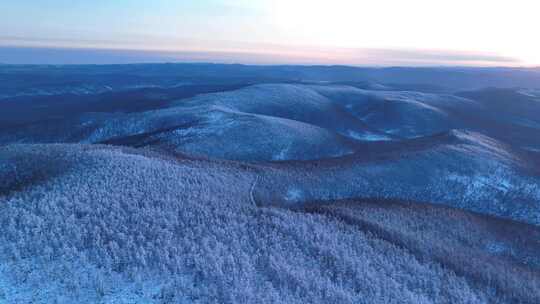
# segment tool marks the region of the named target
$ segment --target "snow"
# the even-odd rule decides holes
[[[455,113],[464,112],[478,112],[483,108],[476,102],[468,99],[446,94],[436,94],[407,91],[377,91],[360,89],[348,86],[310,86],[315,91],[339,104],[358,119],[373,129],[382,133],[392,134],[407,138],[412,138],[429,135],[455,128],[463,124]]]
[[[457,96],[404,91],[372,91],[337,85],[325,85],[261,84],[225,92],[205,94],[171,103],[171,107],[139,113],[121,114],[90,113],[80,117],[58,122],[48,122],[17,129],[8,133],[0,133],[0,143],[57,143],[68,142],[96,143],[140,135],[147,140],[136,139],[131,143],[135,146],[157,145],[162,149],[208,157],[241,160],[306,160],[350,154],[354,149],[354,141],[374,141],[399,138],[414,138],[436,134],[464,125],[457,113],[471,113],[485,110],[476,102]],[[214,148],[210,147],[209,142],[222,141]],[[245,134],[241,139],[238,134]]]
[[[353,140],[338,133],[348,134],[350,130],[358,130],[359,134],[365,133],[357,126],[358,121],[351,120],[347,126],[338,126],[334,129],[323,128],[324,122],[341,122],[341,112],[330,116],[326,109],[332,109],[332,103],[308,89],[286,85],[274,86],[255,86],[228,93],[206,94],[184,101],[173,107],[139,113],[115,114],[92,113],[56,124],[37,125],[5,134],[0,134],[0,143],[53,143],[68,142],[95,143],[136,136],[143,136],[131,140],[134,146],[152,145],[169,151],[198,155],[208,157],[241,160],[287,160],[296,159],[305,160],[339,156],[352,153],[354,146]],[[264,99],[258,104],[253,96]],[[253,108],[247,109],[250,101]],[[287,103],[281,101],[292,101]]]
[[[289,202],[301,202],[303,199],[303,194],[301,190],[296,188],[292,188],[288,190],[286,196],[285,195],[285,200]]]
[[[180,303],[184,302],[223,303],[243,302],[294,303],[356,303],[369,298],[371,303],[426,303],[450,301],[454,303],[507,303],[507,298],[494,295],[472,277],[459,275],[436,259],[422,258],[408,247],[398,246],[393,241],[332,216],[277,208],[260,208],[253,205],[250,196],[259,168],[227,162],[168,158],[152,152],[102,146],[74,145],[15,145],[0,148],[0,163],[14,163],[20,175],[16,187],[2,188],[0,220],[4,228],[0,237],[1,293],[8,303]],[[538,293],[529,286],[537,281],[530,280],[528,289],[511,294],[525,300],[538,299]],[[290,199],[301,199],[303,189],[299,186],[289,188]],[[14,167],[2,166],[1,176],[10,176]],[[265,188],[264,181],[258,181],[255,189]],[[521,274],[512,272],[513,279],[522,280]],[[423,242],[435,242],[436,237]]]
[[[8,143],[19,142],[80,142],[93,143],[117,137],[146,133],[189,123],[196,123],[203,118],[207,123],[205,127],[214,127],[213,122],[220,123],[219,113],[216,118],[205,116],[205,112],[216,112],[220,111],[238,115],[256,115],[275,118],[275,120],[286,119],[306,126],[317,127],[344,137],[349,137],[353,134],[352,139],[370,140],[374,134],[385,134],[376,128],[384,129],[390,127],[385,125],[379,125],[379,117],[372,127],[363,124],[363,118],[356,115],[356,107],[365,106],[362,99],[356,100],[354,108],[349,104],[344,104],[338,99],[330,99],[322,95],[313,86],[282,84],[267,84],[265,85],[256,85],[228,92],[207,94],[203,94],[193,98],[176,102],[169,108],[141,113],[107,115],[103,114],[90,114],[84,115],[80,118],[61,122],[60,125],[32,126],[19,130],[14,134],[0,134],[0,142]],[[342,88],[338,87],[336,91]]]
[[[536,89],[521,89],[517,91],[519,93],[526,96],[536,98],[540,98],[540,90]]]
[[[168,108],[136,113],[89,113],[58,122],[49,122],[0,133],[0,183],[0,303],[426,303],[540,303],[540,228],[540,177],[529,168],[535,163],[533,152],[522,153],[507,144],[476,132],[451,129],[463,125],[456,113],[482,109],[475,101],[450,95],[402,91],[372,91],[337,85],[263,84],[221,93],[205,94],[173,103]],[[111,86],[95,87],[84,85],[62,89],[79,95],[118,88]],[[56,88],[31,94],[55,94]],[[95,145],[103,141],[122,146]]]
[[[353,131],[351,131],[348,133],[349,137],[351,137],[359,140],[370,141],[376,141],[385,140],[389,140],[391,139],[387,136],[380,134],[359,134]]]
[[[289,205],[296,200],[297,206],[305,202],[351,198],[361,198],[400,199],[435,203],[538,225],[540,214],[540,180],[537,176],[525,174],[522,169],[529,163],[516,157],[500,143],[474,133],[454,131],[437,142],[433,139],[427,146],[421,142],[416,148],[413,140],[402,144],[410,150],[397,147],[385,151],[377,150],[386,142],[375,142],[367,146],[366,150],[372,149],[379,152],[371,154],[367,153],[358,153],[341,158],[318,161],[316,165],[289,162],[272,166],[273,170],[264,170],[261,180],[254,193],[255,199],[263,205],[266,200],[272,205]],[[291,191],[291,185],[303,192],[301,201]],[[266,189],[272,189],[272,195],[267,194]]]

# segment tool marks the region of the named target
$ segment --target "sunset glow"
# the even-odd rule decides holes
[[[216,0],[190,1],[103,1],[56,1],[21,1],[4,4],[0,14],[0,47],[76,48],[157,52],[167,52],[166,58],[223,62],[262,63],[306,63],[372,65],[446,65],[531,66],[540,64],[540,41],[535,38],[539,23],[537,14],[540,10],[540,4],[533,0],[501,1],[430,1],[426,0],[396,1],[389,0],[371,1],[337,0],[333,1],[285,0],[232,1]],[[14,16],[28,16],[23,20]]]

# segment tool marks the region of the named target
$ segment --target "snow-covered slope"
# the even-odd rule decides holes
[[[540,303],[540,103],[532,79],[512,79],[509,75],[525,77],[525,71],[450,69],[357,69],[345,67],[258,67],[193,64],[189,65],[152,65],[51,67],[7,66],[0,70],[0,75],[0,129],[0,303],[480,303]],[[534,89],[479,88],[498,82],[517,83]],[[485,79],[489,73],[499,73],[500,80]]]
[[[135,146],[151,145],[177,152],[199,154],[207,157],[248,160],[316,159],[338,156],[352,152],[355,145],[354,141],[359,139],[372,140],[390,139],[386,134],[371,129],[336,104],[306,87],[290,85],[260,85],[225,93],[205,94],[195,98],[181,101],[168,108],[138,113],[91,113],[69,119],[46,121],[23,127],[19,127],[0,133],[0,143],[51,143],[72,142],[95,143],[103,142],[128,144]]]
[[[406,91],[376,91],[364,90],[348,86],[311,86],[312,89],[341,105],[361,121],[372,128],[398,137],[409,138],[430,135],[451,129],[463,127],[459,114],[463,112],[481,112],[482,108],[477,102],[468,99],[446,94],[435,94]]]
[[[276,205],[286,205],[315,200],[343,199],[352,197],[373,198],[393,198],[437,203],[540,225],[540,184],[538,166],[540,162],[534,145],[526,146],[529,152],[522,151],[520,145],[510,145],[477,132],[445,130],[455,125],[470,125],[471,121],[466,115],[478,115],[478,128],[485,129],[486,121],[474,111],[487,108],[487,103],[454,96],[411,92],[367,91],[345,86],[313,86],[281,84],[277,85],[258,85],[221,93],[206,94],[190,99],[179,101],[167,108],[138,113],[89,114],[55,123],[39,124],[1,134],[0,142],[65,142],[104,143],[135,147],[149,147],[170,153],[242,161],[286,161],[281,164],[259,164],[263,178],[259,181],[254,193],[261,201]],[[377,135],[399,133],[400,137],[416,137],[413,139],[389,139],[382,141],[360,141],[344,135],[357,135],[356,131],[380,139]],[[525,139],[523,143],[535,143],[531,133],[520,133]],[[376,129],[385,131],[377,133],[369,133]],[[527,99],[525,109],[531,109]]]
[[[461,94],[473,97],[479,101],[451,95],[403,91],[376,91],[364,90],[349,86],[333,85],[263,84],[250,86],[226,92],[203,94],[195,97],[174,102],[167,108],[137,113],[90,113],[65,119],[53,119],[22,126],[0,132],[0,143],[101,142],[124,137],[145,138],[149,134],[167,133],[160,136],[170,143],[167,147],[189,153],[192,149],[181,144],[190,141],[197,145],[192,135],[201,139],[203,134],[217,134],[216,130],[224,129],[230,134],[242,132],[257,129],[258,133],[266,133],[265,137],[270,137],[283,126],[295,124],[289,133],[286,128],[280,133],[287,134],[300,145],[312,140],[316,142],[329,137],[346,137],[358,141],[394,140],[428,136],[454,129],[467,129],[509,142],[523,148],[540,148],[540,144],[533,133],[538,130],[535,113],[539,111],[537,102],[519,100],[509,111],[505,111],[505,104],[515,96],[527,97],[506,89],[500,101],[489,103],[491,96],[498,96],[498,91],[472,92]],[[273,156],[280,155],[286,142],[274,149],[262,151],[262,155],[246,155],[251,160],[272,160]],[[242,159],[245,155],[233,153],[218,153],[222,147],[218,145],[215,151],[204,151],[206,156]],[[340,154],[331,152],[311,155],[303,150],[307,157],[297,158],[292,156],[286,159],[310,159]],[[250,146],[251,140],[229,139],[248,151],[257,145]],[[308,132],[309,138],[301,135],[300,129],[313,130],[318,129],[322,134],[318,136]],[[331,140],[327,146],[338,145],[335,140]],[[341,154],[350,148],[340,146]],[[175,129],[181,129],[173,135],[170,131]],[[237,119],[245,122],[230,124]],[[251,117],[252,123],[246,121],[247,117]],[[216,119],[212,116],[229,118]],[[318,144],[317,149],[325,150]],[[225,140],[226,136],[218,135]],[[190,134],[189,138],[182,134]]]
[[[73,119],[34,125],[4,133],[0,138],[0,142],[37,143],[57,142],[108,143],[127,145],[136,147],[150,146],[172,152],[185,153],[215,158],[246,160],[316,159],[344,155],[352,152],[355,145],[353,140],[326,129],[298,121],[275,117],[240,112],[221,106],[176,107],[141,113],[123,114],[89,114]]]
[[[197,116],[193,123],[177,127],[160,129],[156,131],[132,136],[116,137],[105,142],[119,145],[150,146],[164,150],[216,158],[250,161],[259,160],[287,160],[292,159],[305,160],[339,156],[353,152],[356,144],[352,140],[322,128],[297,121],[269,116],[237,112],[229,109],[216,106],[212,106],[207,110],[198,110]]]
[[[204,94],[189,100],[183,100],[176,103],[177,105],[204,106],[222,106],[242,112],[278,117],[294,120],[318,126],[344,135],[358,138],[369,137],[372,133],[369,128],[334,101],[323,96],[312,89],[308,86],[287,84],[267,84],[265,85],[256,85],[229,92],[209,94]]]
[[[454,130],[429,137],[399,142],[380,142],[366,143],[354,154],[339,158],[307,162],[287,162],[279,164],[268,164],[262,172],[263,176],[255,190],[255,196],[258,201],[291,206],[315,200],[331,200],[354,197],[369,198],[386,198],[402,199],[435,203],[540,225],[540,179],[537,167],[538,159],[517,151],[502,143],[477,133]]]
[[[353,140],[367,141],[428,135],[448,129],[456,125],[448,113],[434,105],[441,96],[418,93],[371,92],[343,86],[316,86],[277,84],[273,85],[257,85],[227,92],[207,94],[174,103],[168,108],[138,113],[92,113],[67,119],[49,120],[0,132],[0,143],[101,142],[124,142],[137,146],[158,144],[176,152],[199,153],[211,157],[252,160],[297,159],[312,159],[336,156],[351,152]],[[215,142],[215,147],[208,147],[208,142]]]
[[[525,257],[538,255],[534,246],[522,245],[533,251],[514,258],[529,262],[530,268],[521,268],[505,253],[522,247],[486,230],[486,220],[480,217],[473,221],[454,220],[470,228],[475,234],[448,234],[447,240],[463,242],[462,248],[474,253],[480,245],[475,244],[476,237],[482,236],[493,245],[483,252],[496,264],[513,266],[511,274],[487,272],[497,283],[510,275],[518,282],[523,282],[521,289],[489,283],[472,273],[457,272],[443,260],[423,255],[365,227],[340,219],[333,214],[255,207],[252,194],[261,180],[262,165],[248,166],[232,162],[196,160],[185,158],[175,159],[142,150],[91,145],[13,145],[0,148],[0,222],[3,228],[0,234],[0,299],[9,303],[74,303],[180,303],[187,302],[220,303],[252,302],[267,303],[357,303],[369,299],[369,303],[481,303],[538,302],[539,294],[536,265]],[[403,212],[397,219],[406,221],[401,233],[407,233],[441,212],[426,210],[421,219]],[[381,229],[397,229],[396,216],[379,211]],[[511,224],[516,233],[539,233],[533,226]],[[422,229],[435,236],[445,232],[440,225],[429,224]],[[422,241],[436,247],[446,245],[437,239],[420,237]],[[480,273],[485,267],[475,264]]]
[[[313,214],[321,214],[357,227],[387,241],[406,249],[418,258],[437,261],[460,276],[471,278],[479,285],[491,286],[502,297],[510,295],[509,303],[518,303],[539,300],[540,292],[540,242],[540,230],[526,225],[433,205],[392,200],[350,200],[345,201],[312,203],[303,210]]]

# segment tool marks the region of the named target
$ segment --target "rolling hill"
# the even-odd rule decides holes
[[[382,68],[215,65],[211,64],[145,64],[101,66],[0,66],[0,303],[439,303],[540,303],[540,102],[536,69],[484,68]]]

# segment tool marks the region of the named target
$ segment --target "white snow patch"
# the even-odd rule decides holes
[[[304,196],[303,191],[297,188],[292,188],[288,189],[286,194],[285,199],[288,202],[299,202],[303,200]]]
[[[389,137],[381,134],[371,133],[367,133],[361,134],[357,132],[350,130],[347,133],[349,137],[359,140],[368,141],[376,141],[391,140]]]

